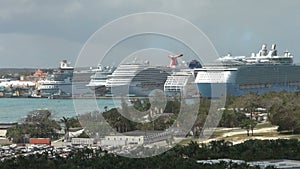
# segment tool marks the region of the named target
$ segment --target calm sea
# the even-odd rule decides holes
[[[37,98],[38,99],[32,98],[0,98],[0,122],[14,122],[19,121],[26,117],[27,113],[31,111],[41,109],[46,109],[51,111],[54,119],[59,119],[64,116],[67,117],[71,117],[75,116],[80,113],[89,112],[97,110],[99,111],[103,111],[105,106],[109,109],[120,106],[120,100],[104,99],[46,99],[48,98],[43,99]]]

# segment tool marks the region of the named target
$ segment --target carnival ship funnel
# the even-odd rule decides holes
[[[173,55],[175,56],[169,55],[167,56],[170,58],[170,62],[169,67],[176,67],[178,64],[177,60],[178,58],[183,56],[183,54],[179,54],[177,55]]]

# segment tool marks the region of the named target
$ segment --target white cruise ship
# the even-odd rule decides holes
[[[136,61],[132,63],[123,64],[119,65],[115,71],[110,75],[107,76],[108,78],[106,82],[106,86],[113,96],[122,96],[126,95],[135,96],[148,96],[152,90],[158,89],[163,90],[163,87],[168,75],[174,70],[174,68],[159,66],[150,66],[149,62],[141,63],[137,63]]]
[[[90,82],[86,86],[90,87],[91,89],[95,89],[99,87],[105,86],[106,84],[106,82],[109,74],[110,76],[114,71],[116,68],[117,67],[109,66],[103,67],[100,65],[98,65],[97,69],[91,70],[95,73],[89,78],[91,78]]]
[[[94,74],[90,76],[90,81],[86,86],[90,88],[93,92],[94,91],[97,96],[100,96],[105,95],[106,91],[107,93],[106,87],[106,83],[108,76],[109,75],[110,75],[115,71],[116,67],[112,66],[107,66],[103,67],[100,65],[99,64],[97,68],[92,70],[92,71]]]
[[[44,96],[49,96],[60,91],[71,94],[72,92],[72,82],[73,72],[74,68],[70,66],[70,62],[69,64],[66,60],[64,60],[60,62],[60,67],[51,74],[48,74],[46,78],[46,79],[38,81],[38,83],[37,90]]]
[[[43,97],[47,97],[51,95],[59,93],[63,93],[70,96],[73,95],[83,95],[92,92],[86,86],[90,80],[90,76],[94,73],[90,67],[90,69],[84,68],[78,68],[78,70],[74,70],[74,68],[70,66],[70,63],[65,60],[64,60],[60,62],[60,67],[57,69],[53,71],[53,73],[48,74],[46,78],[43,80],[38,81],[37,92],[35,93],[40,93]]]
[[[227,93],[233,95],[242,95],[251,92],[261,94],[270,91],[274,91],[278,92],[284,90],[290,92],[300,91],[300,66],[293,63],[293,56],[286,50],[283,55],[277,55],[276,44],[273,44],[270,50],[267,50],[267,47],[264,43],[258,53],[252,53],[251,56],[234,56],[228,55],[217,59],[222,63],[218,65],[210,65],[194,70],[197,75],[195,82],[198,86],[201,95],[207,97],[218,97]]]
[[[183,95],[191,97],[199,95],[198,90],[191,89],[190,87],[195,85],[194,84],[195,79],[194,76],[194,72],[190,69],[182,69],[182,70],[175,72],[168,76],[166,81],[164,84],[164,91],[167,96],[179,96]]]

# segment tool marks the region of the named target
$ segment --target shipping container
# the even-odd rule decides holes
[[[51,145],[51,141],[50,138],[30,138],[29,140],[29,144],[44,144]]]

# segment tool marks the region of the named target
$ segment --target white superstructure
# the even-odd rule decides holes
[[[129,85],[131,81],[136,75],[137,74],[148,67],[149,65],[137,63],[132,63],[128,64],[123,64],[119,65],[117,69],[110,75],[107,76],[108,78],[106,82],[106,86],[109,87],[120,86]]]
[[[66,93],[72,93],[72,80],[74,68],[70,66],[70,63],[65,60],[64,60],[60,62],[60,67],[51,74],[48,74],[46,78],[46,79],[38,81],[37,90],[46,95],[53,94],[59,91],[60,90]]]
[[[134,96],[148,96],[154,89],[163,90],[163,87],[168,75],[176,69],[165,66],[151,66],[147,61],[144,63],[138,63],[136,62],[123,64],[119,65],[112,75],[108,75],[108,78],[106,82],[106,86],[108,90],[113,95],[122,95],[126,94]]]
[[[219,58],[216,63],[201,68],[195,69],[196,78],[195,83],[197,83],[199,90],[202,96],[212,97],[212,90],[216,91],[218,89],[226,91],[233,95],[242,95],[251,92],[256,92],[259,94],[271,91],[299,91],[300,87],[299,73],[300,71],[299,65],[293,65],[293,56],[287,50],[283,54],[278,56],[275,43],[272,45],[269,51],[264,43],[261,49],[257,53],[253,53],[249,56],[231,56],[231,54]]]
[[[36,84],[34,82],[28,81],[13,80],[7,79],[0,79],[0,87],[35,87]]]
[[[196,70],[197,74],[195,81],[195,83],[234,83],[235,81],[235,79],[237,68],[231,68],[221,67],[215,66],[217,67],[212,66],[211,67],[207,67],[201,68]]]
[[[100,65],[98,65],[97,69],[91,70],[96,73],[92,75],[89,84],[85,85],[93,89],[97,88],[98,87],[106,86],[106,82],[109,74],[110,76],[114,71],[116,68],[112,66],[109,66],[103,67]]]
[[[194,76],[193,72],[190,70],[186,69],[178,72],[173,72],[172,75],[168,76],[166,82],[164,84],[164,92],[168,94],[169,95],[173,95],[173,93],[184,92],[185,92],[185,88],[188,83],[190,78]]]

